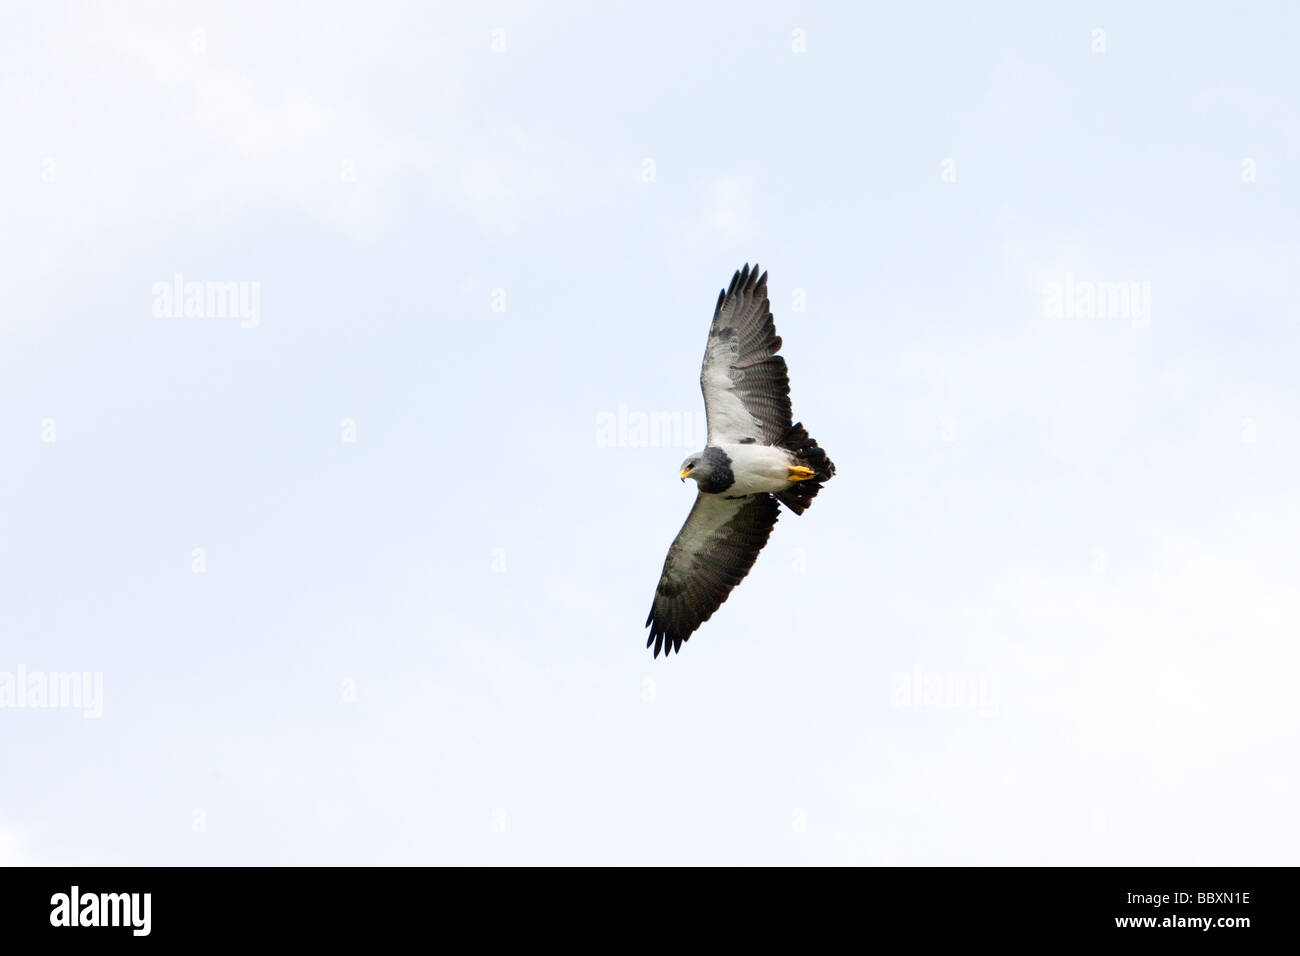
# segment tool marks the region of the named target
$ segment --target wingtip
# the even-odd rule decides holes
[[[762,270],[760,265],[756,262],[752,264],[745,262],[742,267],[734,272],[729,286],[720,293],[719,306],[726,297],[741,290],[748,291],[765,286],[767,278],[767,272]]]
[[[647,639],[646,648],[649,649],[653,644],[654,652],[654,657],[658,657],[662,640],[662,634],[657,626],[653,626]],[[647,622],[648,627],[651,623],[649,618]],[[653,619],[653,610],[651,616]]]
[[[652,629],[646,644],[647,649],[653,648],[653,656],[656,660],[662,653],[665,658],[675,651],[679,654],[685,639],[681,638],[675,638],[656,624]]]

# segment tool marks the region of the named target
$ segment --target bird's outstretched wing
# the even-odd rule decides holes
[[[720,293],[711,326],[701,373],[701,385],[705,401],[709,444],[748,442],[772,444],[780,440],[793,423],[785,358],[777,355],[783,341],[776,335],[766,287],[767,274],[747,265],[734,275],[729,288]]]
[[[669,549],[647,624],[651,628],[647,646],[653,645],[656,658],[662,648],[680,651],[681,645],[726,599],[730,592],[749,572],[778,519],[779,507],[776,499],[765,493],[732,500],[718,495],[699,494],[683,527]]]

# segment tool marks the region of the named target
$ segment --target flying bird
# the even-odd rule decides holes
[[[698,494],[687,520],[670,547],[647,622],[655,655],[679,650],[697,628],[712,615],[750,570],[778,520],[779,503],[802,515],[825,482],[835,474],[835,466],[799,422],[793,423],[786,361],[778,353],[783,342],[775,332],[767,290],[767,273],[746,264],[719,295],[708,337],[700,379],[705,403],[707,426],[706,448],[683,461],[679,477],[696,481]]]

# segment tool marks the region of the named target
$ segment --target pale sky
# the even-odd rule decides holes
[[[0,864],[645,863],[740,864],[1296,864],[1300,403],[1296,387],[1300,189],[1300,12],[1286,2],[909,4],[6,4],[0,43],[0,453]],[[642,444],[634,428],[601,431],[607,416],[698,415],[698,367],[715,298],[735,269],[756,260],[765,267],[799,417],[839,469],[804,517],[784,514],[752,573],[676,657],[652,660],[643,627],[663,558],[695,494],[676,467],[698,441]],[[243,296],[246,313],[199,317],[159,298],[176,281]],[[85,693],[34,706],[31,689],[75,672]]]

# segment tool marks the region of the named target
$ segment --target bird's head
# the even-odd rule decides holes
[[[709,467],[707,460],[700,454],[693,454],[683,461],[680,471],[680,477],[683,482],[689,477],[698,482],[707,476]]]

